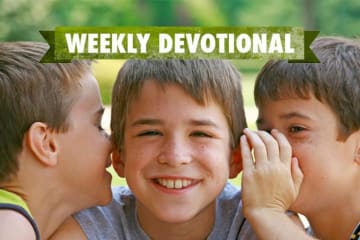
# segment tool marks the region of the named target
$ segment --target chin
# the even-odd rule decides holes
[[[191,219],[195,217],[189,214],[179,214],[178,210],[177,212],[168,212],[157,217],[162,221],[165,222],[172,224],[176,224],[189,221]]]

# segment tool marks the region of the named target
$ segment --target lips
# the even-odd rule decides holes
[[[176,178],[157,178],[153,180],[158,184],[166,188],[171,189],[182,189],[188,187],[197,183],[199,181],[197,180],[192,179]]]

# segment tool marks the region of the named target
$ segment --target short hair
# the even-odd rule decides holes
[[[312,49],[321,62],[319,63],[289,63],[285,60],[271,60],[266,63],[258,75],[255,84],[255,88],[254,92],[256,105],[260,106],[269,99],[276,100],[295,96],[305,99],[309,98],[311,94],[319,101],[328,105],[335,114],[337,118],[339,135],[340,139],[346,139],[350,134],[359,129],[360,125],[360,43],[359,39],[351,39],[340,37],[320,37],[315,40],[312,45]]]
[[[199,103],[205,105],[207,100],[212,99],[220,105],[227,120],[231,135],[230,141],[233,148],[237,146],[243,129],[247,126],[244,112],[243,101],[241,86],[241,77],[239,72],[229,61],[213,59],[182,60],[178,59],[158,59],[138,60],[135,59],[126,61],[119,72],[113,88],[112,97],[112,104],[111,125],[112,137],[115,145],[119,150],[123,147],[125,124],[130,105],[138,95],[142,88],[144,82],[151,79],[163,86],[166,84],[176,84],[183,88],[189,95]]]
[[[22,150],[23,139],[27,131],[34,122],[44,122],[55,131],[66,131],[68,126],[66,120],[73,102],[76,96],[75,92],[79,85],[79,81],[86,72],[91,71],[91,62],[86,60],[69,63],[53,63],[43,64],[39,62],[48,49],[48,44],[37,42],[2,42],[0,46],[0,134],[0,182],[9,180],[12,175],[16,174],[19,168],[17,156]]]

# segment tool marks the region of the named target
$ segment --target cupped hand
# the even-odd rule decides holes
[[[251,131],[245,128],[244,134],[241,138],[240,144],[243,163],[242,188],[242,197],[244,213],[245,217],[251,217],[251,215],[265,210],[285,212],[295,200],[298,195],[301,184],[303,179],[303,175],[296,158],[292,156],[291,147],[285,136],[275,129],[270,134],[264,131]]]

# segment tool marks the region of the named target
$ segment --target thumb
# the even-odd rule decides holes
[[[293,157],[291,162],[291,166],[292,178],[293,180],[296,193],[297,194],[299,193],[300,187],[302,183],[303,179],[303,174],[301,170],[299,165],[298,160],[296,157]]]

